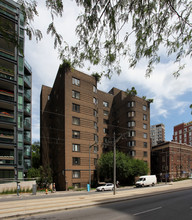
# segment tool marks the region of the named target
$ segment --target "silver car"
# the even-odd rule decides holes
[[[110,191],[114,190],[114,184],[110,183],[106,183],[105,185],[100,186],[96,188],[96,191]]]

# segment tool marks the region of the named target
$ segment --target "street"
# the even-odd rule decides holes
[[[85,208],[77,209],[55,212],[35,216],[16,218],[21,220],[36,219],[53,219],[57,220],[61,219],[70,220],[68,219],[81,220],[99,220],[103,219],[120,220],[155,220],[173,220],[171,219],[180,220],[192,220],[192,189],[185,189],[185,190],[173,192],[169,192],[165,194],[163,194],[141,198],[134,199],[118,202]]]

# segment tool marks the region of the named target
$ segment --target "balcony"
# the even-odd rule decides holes
[[[13,165],[14,164],[14,160],[10,160],[2,159],[0,156],[0,165]]]
[[[14,93],[11,91],[6,90],[4,89],[0,89],[0,99],[7,101],[14,101]]]
[[[31,123],[30,118],[26,118],[24,121],[24,129],[27,130],[31,130]]]
[[[28,144],[31,144],[31,132],[26,131],[24,134],[24,142]]]
[[[29,101],[31,101],[31,90],[29,90],[25,89],[24,92],[24,97]]]
[[[25,114],[30,115],[31,115],[31,105],[29,104],[25,104],[24,106],[24,110]]]
[[[25,159],[24,162],[24,169],[27,170],[31,168],[31,160],[27,159]]]
[[[9,110],[0,109],[0,121],[4,122],[13,123],[15,122],[14,117],[14,112],[8,111]]]
[[[14,139],[14,132],[11,130],[4,129],[0,129],[0,142],[9,143],[13,143]]]
[[[10,80],[14,80],[14,70],[9,69],[2,66],[0,66],[0,77]]]
[[[31,146],[29,145],[24,145],[24,157],[31,157]]]
[[[29,86],[27,87],[31,88],[31,76],[26,76],[25,74],[24,78],[24,82]]]

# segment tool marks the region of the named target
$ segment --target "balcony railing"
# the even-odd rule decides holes
[[[25,121],[24,119],[24,127],[30,129],[31,128],[31,124],[30,120],[26,119]]]
[[[28,100],[31,100],[31,95],[30,90],[26,90],[25,88],[24,95]]]
[[[31,77],[25,75],[24,77],[24,81],[28,84],[29,87],[31,87]]]
[[[13,122],[11,123],[15,122],[14,117],[14,116],[13,112],[7,111],[3,109],[0,109],[0,121],[7,122]]]
[[[0,66],[0,77],[11,80],[14,80],[14,70],[13,70]]]
[[[14,137],[14,132],[10,131],[8,131],[1,129],[0,132],[0,141],[3,142],[9,143],[13,143]]]
[[[14,93],[10,91],[6,90],[0,89],[0,99],[8,101],[14,101]]]
[[[31,105],[25,104],[24,109],[25,112],[29,114],[31,114]]]

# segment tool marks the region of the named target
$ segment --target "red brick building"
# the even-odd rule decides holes
[[[136,96],[127,94],[127,93],[115,88],[106,93],[97,89],[97,82],[95,77],[87,75],[74,69],[68,70],[61,66],[58,71],[53,87],[42,86],[41,95],[41,110],[40,115],[41,125],[41,159],[44,165],[50,165],[53,171],[54,182],[59,190],[64,190],[71,186],[78,187],[85,187],[89,180],[89,146],[92,145],[90,157],[91,165],[91,176],[92,182],[97,180],[96,167],[97,161],[102,152],[112,150],[112,143],[114,131],[117,138],[123,133],[127,133],[126,139],[121,139],[117,144],[117,149],[126,153],[136,158],[146,161],[150,168],[150,102]]]
[[[192,146],[192,121],[187,123],[182,123],[178,125],[174,126],[174,130],[173,139],[174,142],[183,143],[187,144]]]
[[[151,163],[151,173],[157,175],[158,181],[170,181],[175,179],[184,178],[191,176],[192,170],[192,147],[189,145],[181,143],[171,142],[165,142],[152,147],[152,151],[151,156],[152,154]]]

